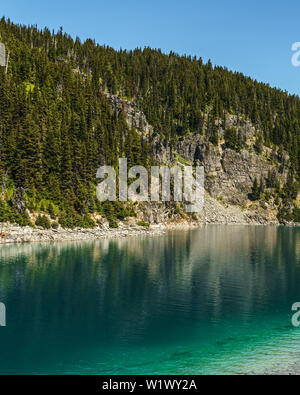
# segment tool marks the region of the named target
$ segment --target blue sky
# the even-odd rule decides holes
[[[293,42],[300,42],[300,0],[225,0],[159,0],[113,0],[88,0],[84,1],[54,0],[47,2],[32,0],[10,0],[1,5],[1,13],[16,23],[36,24],[40,27],[46,27],[57,29],[61,26],[74,37],[79,36],[82,40],[93,37],[98,43],[110,45],[115,48],[132,49],[138,47],[150,46],[156,48],[160,48],[165,52],[172,50],[178,53],[200,56],[205,60],[211,59],[214,64],[225,66],[234,71],[239,71],[256,79],[296,94],[300,95],[300,67],[293,67],[291,60],[293,53],[291,49]]]

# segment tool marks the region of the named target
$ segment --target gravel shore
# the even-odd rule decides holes
[[[35,242],[63,241],[90,240],[95,240],[103,238],[119,238],[137,236],[157,236],[165,234],[168,230],[186,230],[199,227],[200,223],[184,223],[182,224],[153,225],[148,228],[146,227],[130,226],[122,224],[116,229],[112,229],[108,227],[97,227],[93,229],[62,229],[64,228],[46,230],[40,229],[35,229],[31,227],[21,227],[17,225],[7,224],[2,224],[0,227],[0,244],[22,243]]]
[[[59,241],[94,240],[104,238],[118,238],[143,235],[148,236],[154,236],[161,235],[171,230],[186,230],[203,226],[207,224],[242,225],[279,225],[275,215],[265,210],[243,210],[237,206],[226,206],[213,198],[206,194],[204,207],[197,221],[182,219],[177,219],[177,222],[167,222],[168,210],[163,207],[158,208],[154,205],[149,205],[147,210],[141,214],[146,215],[146,221],[152,224],[148,227],[142,227],[137,225],[135,219],[131,224],[120,222],[119,228],[115,229],[109,228],[107,221],[94,229],[66,229],[60,228],[47,230],[29,227],[21,227],[17,225],[8,224],[0,224],[0,244],[35,242]],[[158,224],[153,224],[154,216]],[[292,226],[296,226],[300,224],[289,224]]]

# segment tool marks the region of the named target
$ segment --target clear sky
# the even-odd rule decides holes
[[[115,48],[132,49],[139,47],[150,46],[154,48],[160,48],[165,52],[172,50],[177,53],[201,56],[206,62],[209,58],[215,64],[225,66],[234,71],[239,71],[256,79],[296,94],[300,95],[300,67],[293,67],[291,60],[293,53],[291,49],[293,43],[300,42],[300,0],[148,0],[52,0],[46,2],[41,0],[15,0],[5,1],[1,0],[0,13],[17,23],[36,24],[40,27],[46,27],[57,29],[61,26],[74,37],[78,36],[82,39],[93,38],[101,44],[106,44]]]

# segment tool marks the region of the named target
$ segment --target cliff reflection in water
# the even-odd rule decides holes
[[[69,363],[91,359],[91,353],[95,353],[94,359],[103,364],[102,370],[110,373],[104,351],[111,353],[113,349],[133,345],[153,351],[156,346],[186,344],[192,339],[199,343],[194,350],[198,350],[210,341],[215,342],[217,336],[221,337],[226,324],[229,332],[241,333],[241,325],[255,319],[263,325],[266,316],[279,311],[286,315],[299,294],[300,268],[299,254],[300,238],[299,229],[271,227],[221,226],[207,226],[198,230],[171,233],[158,237],[140,237],[92,242],[67,242],[47,244],[4,245],[0,247],[0,301],[7,305],[7,331],[2,333],[0,340],[1,353],[0,370],[26,372],[29,366],[36,371],[49,372],[59,361],[69,359]],[[221,339],[217,344],[224,344]]]
[[[206,307],[215,310],[216,319],[219,310],[225,312],[222,303],[226,304],[228,296],[225,290],[230,289],[230,299],[237,309],[251,312],[257,299],[274,299],[274,295],[284,297],[287,285],[287,276],[293,276],[293,272],[300,269],[288,262],[295,261],[300,243],[299,232],[276,227],[208,226],[198,230],[187,232],[174,232],[162,237],[139,237],[115,240],[104,240],[97,242],[68,242],[52,244],[29,244],[0,246],[0,300],[9,298],[10,289],[17,287],[24,304],[31,294],[38,292],[40,298],[31,301],[33,310],[41,311],[44,304],[50,307],[59,305],[66,326],[70,312],[75,304],[78,317],[84,315],[86,323],[95,321],[95,314],[112,314],[116,307],[121,320],[131,326],[144,326],[154,313],[163,314],[162,309],[168,309],[169,300],[173,299],[183,306],[185,314],[202,315]],[[48,316],[49,324],[55,322],[56,309],[53,309],[53,322]],[[94,298],[88,298],[89,294],[93,294]],[[273,270],[266,270],[271,266]]]

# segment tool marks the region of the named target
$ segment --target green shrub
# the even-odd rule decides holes
[[[61,213],[59,217],[59,223],[63,228],[68,229],[73,229],[77,227],[83,227],[83,221],[81,217],[72,209],[69,208]]]
[[[95,223],[88,212],[87,210],[84,215],[83,222],[83,227],[89,229],[95,228],[96,224]]]
[[[300,223],[300,208],[298,207],[296,207],[293,211],[293,218],[294,222]]]
[[[118,228],[117,217],[116,218],[115,208],[111,202],[104,202],[102,206],[102,211],[104,215],[108,221],[111,228]]]
[[[73,229],[74,227],[74,226],[73,222],[72,217],[69,216],[66,211],[62,211],[59,217],[59,224],[64,228]]]
[[[281,223],[289,222],[293,221],[293,214],[288,208],[283,206],[283,207],[280,208],[277,215],[278,221]]]
[[[95,223],[90,216],[90,215],[87,210],[83,216],[79,214],[73,209],[72,208],[68,208],[67,210],[62,211],[59,217],[59,223],[62,227],[66,229],[83,228],[95,228],[96,224]]]
[[[33,226],[33,225],[27,212],[26,212],[22,214],[15,213],[14,216],[14,222],[21,226]]]
[[[242,141],[239,134],[235,128],[233,127],[231,127],[226,129],[224,134],[225,144],[226,147],[236,151],[239,153],[242,147]]]
[[[260,195],[261,191],[260,190],[260,185],[259,187],[257,179],[256,177],[253,183],[252,190],[252,191],[248,196],[251,201],[256,201],[260,199]]]
[[[118,228],[118,224],[116,219],[112,218],[110,218],[109,221],[109,227],[112,228]]]
[[[47,209],[49,216],[50,214],[51,219],[55,220],[56,218],[55,211],[54,213],[54,208],[51,202],[48,207],[48,211]]]
[[[0,199],[0,222],[8,222],[15,223],[21,226],[32,226],[32,224],[29,217],[27,213],[25,212],[21,214],[14,212],[10,206],[6,201],[1,201]]]
[[[126,218],[128,217],[132,217],[136,216],[136,214],[134,210],[131,207],[125,206],[125,204],[118,201],[117,201],[113,203],[113,208],[116,218],[122,221]]]
[[[218,131],[214,129],[209,139],[209,140],[214,146],[218,146],[219,142],[219,140]]]
[[[41,227],[45,229],[49,229],[51,228],[51,224],[49,220],[46,216],[43,216],[39,215],[36,220],[35,223],[35,225]]]
[[[57,222],[53,222],[55,223],[52,223],[51,227],[54,229],[58,229],[59,225]]]
[[[146,228],[150,227],[150,224],[144,221],[140,221],[136,223],[138,224],[136,225],[143,227],[148,227]]]
[[[12,217],[13,217],[13,213],[9,205],[4,201],[0,201],[0,222],[6,222],[11,221]]]

